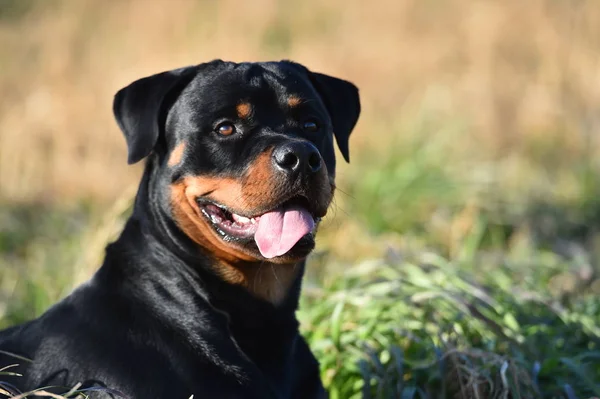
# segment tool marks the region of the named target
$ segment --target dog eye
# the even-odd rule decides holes
[[[234,125],[228,122],[224,122],[220,124],[219,124],[215,130],[219,134],[224,136],[228,136],[234,133],[235,133],[236,130]]]
[[[309,120],[309,121],[304,122],[303,126],[303,130],[309,132],[315,132],[319,130],[319,126],[317,122],[313,120]]]

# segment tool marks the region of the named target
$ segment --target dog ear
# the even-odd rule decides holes
[[[349,162],[349,137],[358,119],[361,108],[358,88],[353,84],[347,81],[319,73],[309,72],[312,83],[315,87],[323,100],[332,120],[334,134],[339,148],[346,162]]]
[[[167,108],[175,100],[174,96],[179,94],[194,76],[198,69],[198,66],[191,66],[161,73],[137,80],[119,91],[114,97],[113,110],[116,120],[126,139],[128,150],[128,164],[134,164],[148,156],[154,149],[164,124]]]

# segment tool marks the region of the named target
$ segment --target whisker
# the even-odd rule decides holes
[[[279,286],[281,287],[281,283],[278,277],[273,264],[271,262],[271,269],[276,280]]]
[[[352,199],[357,199],[354,196],[343,190],[338,186],[336,184],[336,191],[338,191]]]
[[[258,268],[257,274],[257,278],[254,278],[253,287],[252,289],[255,291],[257,290],[257,283],[259,279],[261,279],[260,283],[262,283],[262,276],[261,272],[262,268],[265,263],[264,261],[261,261]]]

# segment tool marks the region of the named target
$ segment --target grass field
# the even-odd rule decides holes
[[[594,1],[542,0],[515,1],[413,0],[354,2],[308,0],[294,6],[284,1],[233,2],[175,1],[165,10],[165,1],[62,1],[2,0],[0,4],[0,207],[0,328],[37,316],[93,273],[102,258],[104,245],[115,237],[127,215],[140,169],[126,166],[125,145],[110,114],[111,95],[120,87],[145,74],[219,57],[233,60],[294,59],[314,69],[350,79],[361,88],[364,113],[351,141],[351,165],[340,165],[336,201],[322,227],[308,271],[299,315],[303,332],[321,363],[323,379],[332,398],[600,398],[600,150],[598,132],[600,125],[600,4]]]

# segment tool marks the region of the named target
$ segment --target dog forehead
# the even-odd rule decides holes
[[[195,126],[211,119],[225,117],[231,117],[242,114],[249,114],[254,110],[269,110],[269,114],[274,116],[281,111],[281,115],[306,100],[310,107],[320,107],[322,104],[305,71],[291,63],[281,62],[249,63],[227,63],[223,62],[209,68],[201,69],[191,82],[185,87],[169,112],[168,121],[180,121],[179,126]],[[240,104],[245,108],[244,112],[240,112]]]
[[[201,70],[188,86],[181,95],[189,101],[220,105],[244,99],[254,98],[258,100],[275,99],[284,104],[291,95],[313,97],[316,93],[305,72],[292,64],[284,62],[268,62],[260,63],[222,63],[209,70]]]

